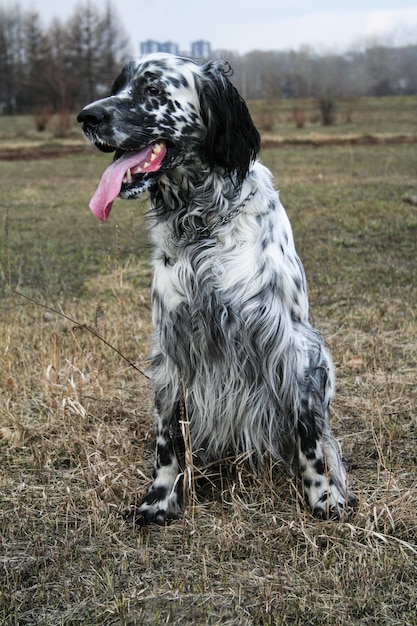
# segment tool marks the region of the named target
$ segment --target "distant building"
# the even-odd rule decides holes
[[[160,43],[154,40],[148,40],[144,42],[141,42],[140,46],[140,50],[141,54],[148,54],[161,51],[160,50]]]
[[[179,45],[170,41],[169,41],[160,44],[160,52],[163,52],[178,55],[179,49]]]
[[[198,40],[191,44],[191,57],[196,58],[208,58],[211,54],[211,46],[210,42],[202,40]]]
[[[160,42],[153,40],[149,40],[140,43],[140,50],[141,54],[149,54],[157,52],[164,52],[174,54],[178,54],[179,49],[178,44],[169,41],[167,42]]]
[[[179,48],[178,44],[170,41],[162,42],[150,39],[140,43],[140,54],[149,54],[157,52],[163,52],[178,55],[179,53]],[[199,59],[203,59],[211,56],[211,45],[209,41],[199,40],[191,43],[191,51],[189,55],[192,58]]]

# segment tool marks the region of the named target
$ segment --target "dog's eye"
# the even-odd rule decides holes
[[[145,91],[146,95],[153,96],[153,97],[160,96],[162,92],[162,91],[158,86],[154,85],[148,85],[145,89]]]

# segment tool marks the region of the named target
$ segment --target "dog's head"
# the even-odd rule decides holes
[[[153,54],[127,64],[115,81],[110,96],[94,102],[83,109],[77,118],[87,139],[102,151],[115,153],[113,162],[104,173],[90,206],[94,214],[101,219],[107,219],[115,197],[136,198],[156,182],[162,175],[194,157],[212,170],[217,169],[233,179],[236,185],[241,184],[260,147],[259,133],[254,126],[245,103],[227,77],[228,65],[222,62],[212,62],[201,66],[188,59],[166,54]]]

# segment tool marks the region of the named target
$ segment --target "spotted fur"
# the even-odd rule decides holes
[[[256,158],[261,141],[244,102],[227,77],[228,67],[220,61],[199,65],[187,59],[166,55],[151,55],[128,64],[114,83],[112,95],[86,107],[79,116],[86,136],[102,150],[116,150],[116,156],[163,140],[168,151],[159,171],[135,175],[130,183],[122,185],[120,197],[136,197],[149,188],[151,197],[150,232],[154,247],[152,297],[154,332],[151,370],[155,391],[156,441],[154,480],[140,506],[130,515],[135,524],[164,524],[180,516],[183,445],[180,424],[186,411],[190,425],[192,449],[202,462],[244,453],[257,469],[267,456],[281,462],[289,469],[298,468],[307,502],[316,516],[346,518],[354,499],[346,488],[346,477],[338,446],[329,429],[329,408],[334,388],[333,366],[320,334],[309,324],[306,281],[302,265],[296,252],[289,220],[271,181],[271,174]]]

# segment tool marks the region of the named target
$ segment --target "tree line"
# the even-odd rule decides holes
[[[72,16],[65,22],[55,18],[48,28],[44,27],[37,11],[22,11],[18,4],[8,10],[0,7],[0,110],[5,114],[28,113],[47,107],[54,111],[75,110],[108,91],[109,86],[130,53],[130,43],[110,2],[100,9],[88,1],[77,6]]]
[[[9,9],[0,8],[0,113],[32,113],[47,108],[52,112],[78,109],[87,102],[107,94],[114,78],[124,63],[131,55],[132,47],[111,2],[97,6],[88,0],[75,8],[71,17],[66,22],[56,19],[45,28],[37,11],[22,11],[18,4]],[[234,69],[233,81],[244,97],[250,99],[297,98],[317,98],[324,104],[338,98],[352,98],[369,95],[417,94],[417,44],[400,47],[374,45],[342,54],[319,54],[313,49],[306,46],[298,51],[254,51],[246,54],[224,53]]]

